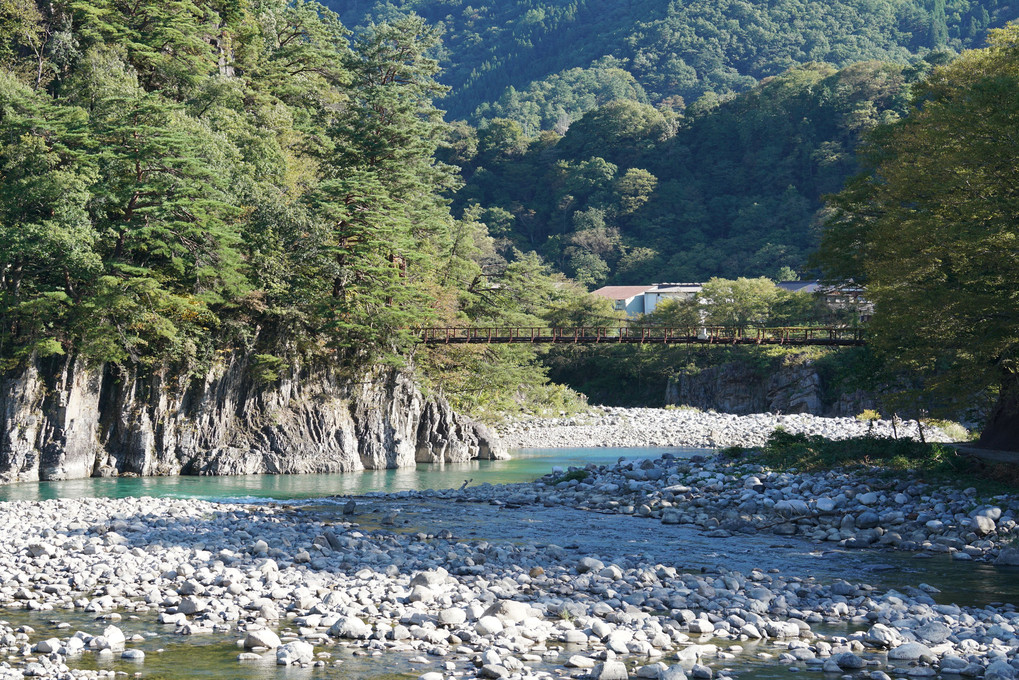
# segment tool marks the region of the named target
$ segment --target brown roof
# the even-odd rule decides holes
[[[592,292],[592,294],[613,300],[624,300],[641,294],[652,288],[652,286],[606,286]]]

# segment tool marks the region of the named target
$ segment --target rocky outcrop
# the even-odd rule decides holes
[[[768,371],[744,362],[736,361],[695,371],[684,371],[672,377],[667,388],[666,403],[743,415],[754,413],[806,413],[833,417],[854,416],[869,408],[875,408],[875,396],[859,391],[830,395],[827,402],[822,379],[812,362],[783,362]]]
[[[0,481],[32,481],[120,475],[196,475],[333,472],[410,466],[419,461],[451,462],[500,457],[504,454],[483,426],[455,413],[442,398],[425,398],[404,371],[378,368],[353,379],[324,368],[293,367],[277,382],[262,385],[253,376],[248,355],[237,353],[228,356],[201,378],[172,378],[160,372],[142,372],[117,365],[89,366],[71,356],[35,361],[25,369],[0,378]]]

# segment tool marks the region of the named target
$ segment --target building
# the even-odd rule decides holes
[[[694,299],[704,286],[700,283],[662,283],[655,284],[645,292],[644,298],[645,313],[650,314],[663,302],[670,300],[685,301]]]
[[[618,311],[625,311],[628,317],[632,318],[645,313],[645,299],[644,294],[654,286],[606,286],[592,292],[592,294],[609,299],[613,302],[614,308]]]
[[[702,288],[702,283],[662,283],[649,286],[608,286],[595,290],[592,294],[612,300],[616,310],[626,311],[628,317],[633,318],[642,314],[649,314],[655,311],[658,305],[667,300],[686,300],[693,299]]]
[[[702,283],[660,283],[651,285],[635,286],[607,286],[594,291],[593,294],[612,300],[615,310],[626,311],[628,318],[634,318],[640,315],[653,313],[660,304],[667,300],[693,300],[703,288]],[[830,310],[853,314],[860,321],[867,321],[873,313],[873,305],[864,297],[865,289],[851,281],[841,285],[833,286],[824,285],[814,279],[810,281],[787,281],[775,283],[777,287],[788,292],[819,296]]]

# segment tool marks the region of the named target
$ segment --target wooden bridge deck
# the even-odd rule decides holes
[[[820,346],[860,346],[865,344],[862,330],[857,328],[823,327],[791,327],[744,329],[715,326],[689,327],[625,327],[589,327],[567,328],[533,327],[446,327],[413,329],[420,341],[426,345],[441,344],[697,344]]]

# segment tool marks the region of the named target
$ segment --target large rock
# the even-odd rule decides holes
[[[269,629],[261,628],[247,631],[244,641],[244,645],[245,649],[251,649],[261,647],[272,649],[278,648],[282,644],[278,635]]]
[[[370,637],[372,633],[371,627],[356,617],[341,617],[328,629],[328,634],[333,637],[345,639],[366,639]]]
[[[594,667],[591,672],[590,676],[592,680],[629,680],[629,675],[625,665],[621,661],[607,661]]]
[[[1019,548],[1002,548],[994,564],[1001,566],[1019,566]]]
[[[276,654],[276,659],[277,665],[285,666],[309,664],[314,660],[314,649],[312,645],[299,639],[288,643],[278,648]]]
[[[522,621],[529,616],[533,616],[536,612],[526,603],[509,600],[502,600],[493,604],[484,612],[483,616],[494,616],[505,622],[517,623]]]
[[[925,656],[930,657],[937,657],[930,648],[923,644],[915,642],[908,642],[889,650],[888,655],[889,660],[896,660],[915,661]]]

